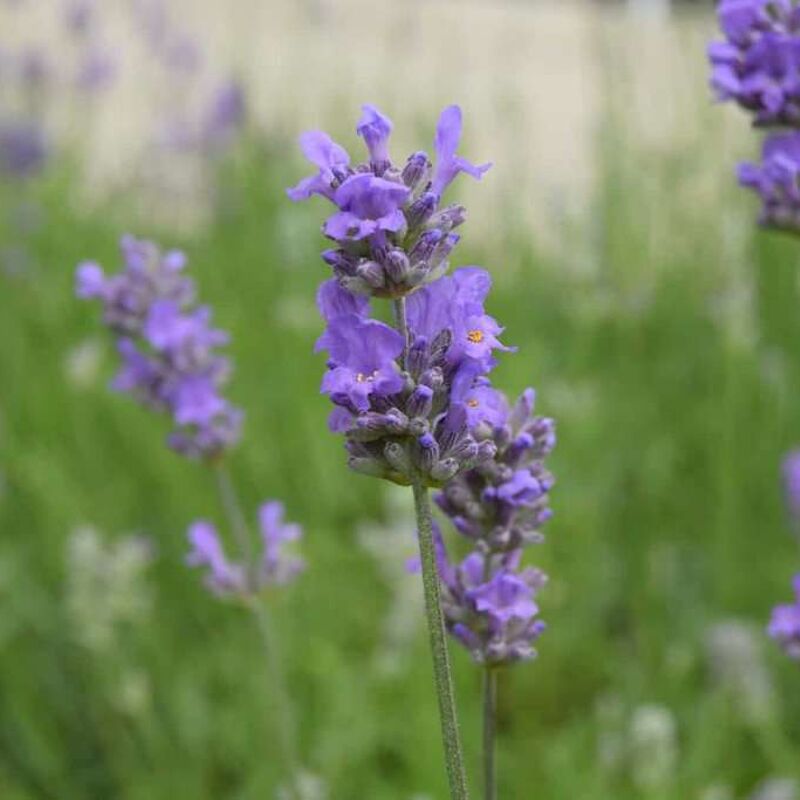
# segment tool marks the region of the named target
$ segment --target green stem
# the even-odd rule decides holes
[[[246,597],[246,606],[252,612],[266,661],[267,679],[270,688],[272,703],[275,709],[276,737],[280,744],[284,766],[289,775],[289,797],[299,800],[300,796],[296,783],[300,775],[300,766],[295,745],[296,737],[296,728],[276,639],[269,614],[257,594],[257,566],[249,530],[237,493],[229,472],[224,464],[218,463],[214,471],[221,504],[227,517],[247,572],[248,591]]]
[[[403,337],[406,349],[408,348],[409,342],[409,337],[406,313],[406,301],[405,297],[400,297],[393,301],[393,306],[397,328]],[[405,357],[405,352],[402,356]]]
[[[484,671],[483,684],[483,761],[484,795],[485,800],[497,800],[497,795],[495,760],[495,749],[497,702],[497,675],[495,670],[487,666]]]
[[[455,702],[453,684],[440,597],[440,591],[428,490],[418,479],[413,485],[426,613],[433,659],[434,674],[451,800],[469,800]]]

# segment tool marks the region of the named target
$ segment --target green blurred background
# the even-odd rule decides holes
[[[190,166],[192,180],[172,180],[177,157],[137,150],[133,128],[123,140],[102,129],[103,106],[123,99],[56,97],[44,116],[63,146],[44,172],[23,182],[0,175],[0,797],[4,800],[219,800],[275,797],[282,776],[269,679],[248,613],[210,597],[184,564],[186,524],[202,516],[224,525],[209,473],[165,450],[165,424],[106,388],[116,360],[93,307],[73,299],[73,266],[87,256],[115,269],[118,238],[128,230],[186,250],[202,296],[231,335],[236,370],[229,394],[247,411],[246,437],[229,462],[251,518],[262,499],[279,496],[304,528],[308,571],[295,585],[268,599],[283,651],[312,796],[339,800],[442,799],[445,787],[429,657],[415,578],[402,569],[414,546],[409,496],[346,471],[341,443],[326,430],[327,401],[317,393],[323,361],[311,351],[320,329],[312,298],[326,270],[319,260],[322,202],[292,207],[282,191],[304,173],[293,138],[304,127],[325,126],[353,150],[359,102],[374,101],[397,121],[396,158],[429,143],[438,107],[453,99],[465,107],[467,156],[497,163],[482,184],[455,187],[472,212],[455,263],[486,265],[497,283],[488,305],[520,352],[503,357],[495,382],[512,394],[534,384],[542,412],[557,418],[555,518],[530,558],[552,576],[540,603],[549,626],[537,661],[509,670],[500,681],[500,797],[518,800],[792,800],[800,782],[800,674],[762,633],[772,604],[789,599],[791,576],[800,564],[782,505],[778,470],[784,453],[800,441],[800,264],[793,240],[755,231],[756,204],[735,187],[734,164],[758,150],[744,116],[710,105],[705,84],[704,41],[713,29],[712,10],[653,16],[585,5],[410,3],[406,6],[353,3],[274,4],[264,40],[287,42],[282,55],[264,53],[256,33],[236,64],[254,108],[247,128],[226,153]],[[470,774],[478,779],[481,675],[460,649],[452,648]],[[245,0],[225,12],[210,8],[208,29],[221,19],[249,21]],[[13,30],[30,33],[22,9],[5,10]],[[298,79],[288,53],[308,67],[307,83]]]

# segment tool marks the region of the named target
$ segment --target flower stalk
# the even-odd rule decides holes
[[[436,560],[431,512],[428,490],[418,481],[414,481],[413,488],[425,603],[425,608],[433,660],[434,675],[451,800],[468,800],[468,793],[456,708],[451,668],[447,646]]]
[[[302,800],[296,786],[300,775],[299,761],[296,748],[296,727],[277,643],[269,613],[258,593],[259,586],[256,561],[249,529],[229,470],[223,462],[218,462],[213,469],[221,505],[234,535],[242,562],[246,565],[248,590],[243,596],[244,604],[252,614],[265,658],[272,703],[275,711],[275,732],[280,746],[285,771],[289,775],[288,796],[291,800]]]
[[[497,712],[497,671],[490,666],[486,666],[483,673],[483,764],[484,800],[497,800],[496,770],[495,763],[496,720]]]

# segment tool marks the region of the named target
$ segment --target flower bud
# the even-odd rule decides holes
[[[433,215],[438,202],[437,196],[429,192],[425,192],[416,200],[411,205],[406,213],[406,217],[409,229],[413,230],[425,224]]]
[[[360,263],[356,270],[356,275],[374,289],[382,288],[385,284],[385,277],[384,268],[378,263],[374,261],[368,261]]]
[[[403,284],[407,278],[410,267],[409,260],[404,251],[398,248],[394,248],[388,251],[384,259],[384,263],[385,271],[391,281],[396,284]]]
[[[431,168],[431,164],[425,152],[419,151],[410,156],[401,174],[403,182],[413,191],[423,184],[427,182]]]
[[[414,391],[407,402],[406,409],[409,416],[414,417],[427,417],[431,411],[434,392],[431,388],[421,383]]]

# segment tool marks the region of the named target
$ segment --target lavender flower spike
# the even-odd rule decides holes
[[[722,0],[718,7],[719,24],[726,38],[725,42],[714,42],[709,46],[708,53],[712,68],[711,84],[718,98],[723,101],[732,100],[754,115],[754,120],[757,125],[798,124],[800,120],[800,11],[795,3],[788,0]]]
[[[440,571],[445,588],[443,604],[449,631],[466,647],[477,662],[496,666],[533,658],[536,653],[533,645],[544,630],[544,623],[539,620],[535,596],[547,579],[539,570],[520,568],[523,547],[542,542],[540,529],[551,517],[547,496],[554,482],[543,461],[556,444],[552,420],[534,415],[534,391],[526,389],[512,409],[500,393],[483,383],[471,392],[467,403],[474,407],[470,423],[479,439],[486,437],[495,443],[496,456],[453,478],[436,498],[438,505],[452,521],[457,531],[473,543],[474,552],[456,569],[447,565],[443,542],[441,546]]]
[[[270,586],[284,585],[292,581],[304,568],[304,561],[286,552],[286,544],[300,540],[303,531],[299,525],[284,523],[284,507],[279,501],[268,501],[259,508],[259,524],[263,545],[263,553],[258,563],[250,564],[228,561],[217,530],[211,523],[201,520],[192,524],[187,532],[191,548],[186,560],[189,566],[207,568],[204,584],[215,594],[221,597],[242,596],[259,592]]]
[[[785,459],[782,466],[783,482],[787,508],[793,524],[800,530],[800,450],[794,450]]]
[[[775,607],[767,630],[770,637],[776,641],[790,658],[800,661],[800,574],[795,576],[793,584],[795,595],[795,603],[782,605]]]
[[[242,414],[223,397],[222,390],[230,376],[229,360],[218,354],[216,349],[228,343],[227,333],[211,327],[211,310],[195,305],[193,281],[183,275],[186,257],[178,251],[163,253],[152,243],[125,237],[120,244],[125,265],[120,273],[107,278],[100,266],[93,262],[83,262],[76,271],[76,294],[83,299],[94,299],[102,302],[104,322],[116,337],[122,366],[112,384],[116,390],[129,393],[149,409],[170,414],[175,426],[167,441],[173,449],[187,456],[211,458],[218,455],[239,440]]]
[[[447,258],[460,239],[453,231],[466,219],[466,210],[460,205],[442,206],[442,194],[458,173],[465,172],[479,179],[490,165],[475,166],[456,153],[461,133],[461,111],[455,106],[447,107],[441,115],[435,139],[437,163],[435,172],[426,153],[418,150],[409,157],[404,167],[393,164],[387,144],[394,125],[374,105],[364,105],[356,130],[366,145],[369,160],[351,167],[349,155],[326,134],[318,131],[305,132],[299,140],[303,153],[318,169],[317,174],[307,177],[286,192],[295,202],[321,194],[338,208],[325,223],[323,231],[337,245],[323,254],[324,261],[332,267],[334,276],[347,291],[369,296],[395,299],[412,293],[419,287],[432,282],[445,273],[448,267]]]
[[[740,165],[738,174],[740,185],[754,190],[761,196],[762,208],[759,221],[762,226],[800,233],[800,132],[794,132],[774,134],[767,137],[764,142],[762,164],[745,163]]]

